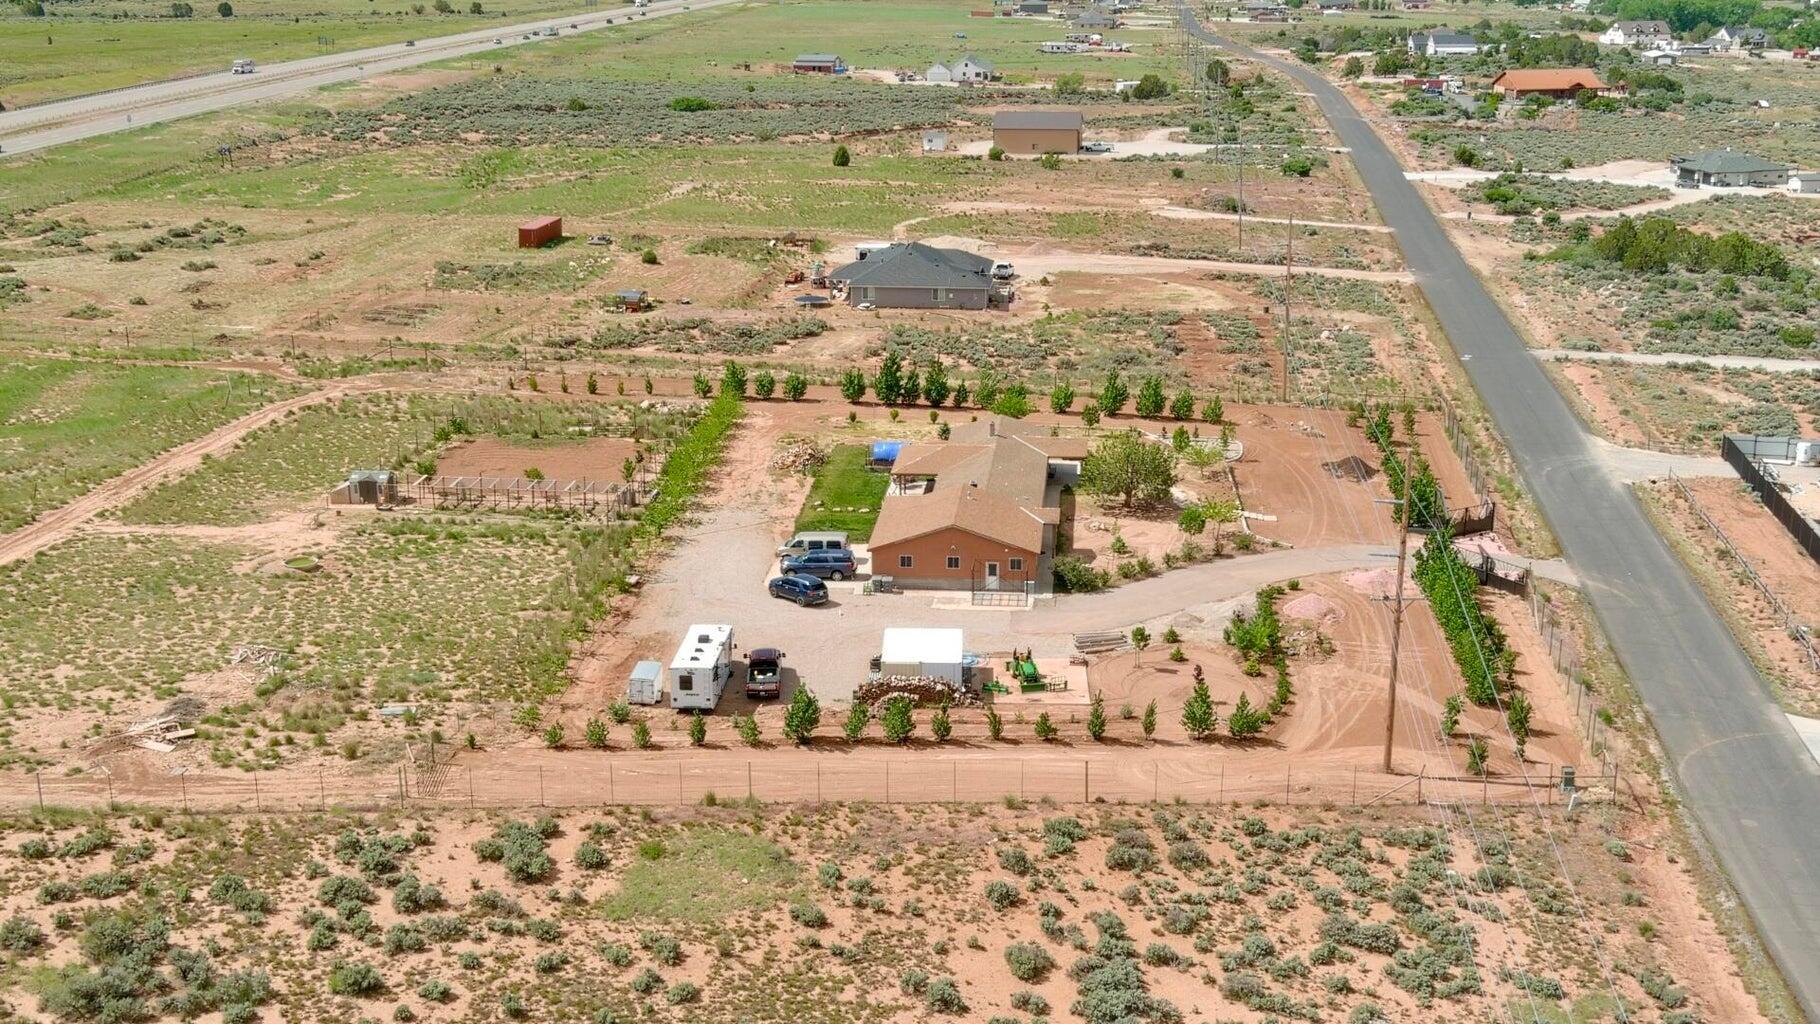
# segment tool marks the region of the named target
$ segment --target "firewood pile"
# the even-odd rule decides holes
[[[918,706],[939,706],[945,701],[954,706],[970,706],[980,704],[979,700],[945,679],[920,676],[892,675],[870,680],[858,687],[853,698],[855,702],[876,705],[893,696],[909,696]]]
[[[808,473],[821,466],[828,458],[828,449],[812,439],[798,438],[781,442],[769,461],[771,470],[798,473]]]
[[[269,676],[279,671],[285,653],[275,648],[256,644],[246,644],[238,647],[233,651],[229,659],[229,665],[248,665],[262,669],[264,674]]]

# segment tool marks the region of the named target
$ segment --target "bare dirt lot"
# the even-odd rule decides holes
[[[1115,997],[1147,1021],[1198,1011],[1240,1020],[1294,1006],[1361,1020],[1439,1013],[1494,1017],[1517,1005],[1563,1019],[1602,1020],[1620,999],[1635,1014],[1670,1005],[1738,1024],[1763,1019],[1730,973],[1671,837],[1655,819],[1620,813],[1549,819],[1544,836],[1531,812],[1483,811],[1467,821],[1435,810],[1378,809],[1363,817],[1315,808],[1010,806],[691,808],[657,812],[567,811],[529,821],[481,813],[263,816],[17,816],[4,822],[0,853],[17,884],[0,899],[12,976],[0,1004],[23,1020],[67,1018],[114,956],[130,955],[138,968],[109,989],[113,1007],[144,1007],[173,996],[241,1020],[342,1021],[358,1016],[427,1019],[530,1016],[551,1020],[783,1020],[877,1024],[1070,1012],[1094,1021],[1093,1000]],[[1535,892],[1560,893],[1561,915],[1537,914]]]
[[[629,438],[593,438],[584,441],[560,442],[538,445],[511,444],[495,439],[477,439],[452,446],[437,461],[437,473],[446,476],[524,477],[533,468],[546,480],[621,480],[624,460],[636,456],[638,443]]]

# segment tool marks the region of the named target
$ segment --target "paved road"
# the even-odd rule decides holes
[[[0,113],[0,160],[73,141],[220,110],[252,102],[290,96],[331,84],[361,79],[430,62],[542,41],[548,37],[525,35],[553,27],[564,35],[640,20],[725,5],[736,0],[662,0],[636,12],[630,7],[507,25],[415,41],[415,45],[392,44],[261,66],[253,75],[232,75],[228,71],[179,80],[159,82]]]
[[[1394,228],[1409,264],[1516,460],[1525,482],[1585,585],[1590,601],[1658,730],[1674,780],[1737,887],[1773,958],[1810,1019],[1820,1020],[1820,771],[1713,607],[1649,522],[1632,494],[1610,475],[1591,438],[1408,180],[1396,158],[1338,89],[1308,68],[1216,38],[1183,11],[1197,37],[1272,65],[1308,88],[1355,162],[1385,221]]]

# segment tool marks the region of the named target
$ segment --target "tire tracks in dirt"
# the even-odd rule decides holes
[[[156,485],[184,475],[200,464],[204,457],[228,452],[253,431],[281,420],[295,411],[360,392],[381,389],[377,382],[363,381],[337,383],[261,407],[202,436],[170,449],[141,464],[103,482],[72,501],[39,517],[33,522],[0,537],[0,567],[23,560],[75,535],[81,527],[103,512],[120,507]]]

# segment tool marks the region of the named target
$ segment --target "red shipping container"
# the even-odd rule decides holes
[[[536,248],[562,238],[562,221],[560,217],[550,216],[536,219],[520,225],[518,229],[518,247],[523,248]]]

